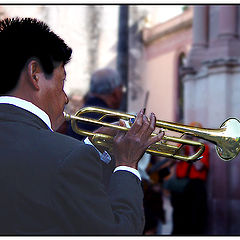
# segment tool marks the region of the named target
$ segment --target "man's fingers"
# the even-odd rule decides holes
[[[156,117],[154,113],[151,113],[150,116],[150,121],[149,126],[146,132],[146,133],[150,135],[151,134],[152,134],[156,126]]]
[[[165,133],[166,132],[162,131],[160,133],[150,138],[148,142],[148,146],[149,146],[155,143],[160,141],[161,139],[162,141],[163,136],[164,138]]]
[[[154,114],[152,113],[151,112],[150,119],[148,119],[144,114],[143,119],[143,124],[139,131],[140,138],[144,140],[144,139],[148,139],[150,135],[151,135],[155,128],[156,119]]]
[[[143,115],[142,119],[142,123],[141,127],[139,124],[137,131],[134,132],[134,135],[137,135],[141,138],[146,132],[149,126],[149,122],[148,118],[144,115]],[[139,123],[140,125],[140,122]]]
[[[116,129],[114,129],[110,127],[101,127],[99,128],[92,133],[99,133],[108,135],[113,136],[116,134]]]
[[[142,109],[137,115],[133,124],[130,130],[129,131],[130,133],[128,134],[132,134],[134,135],[141,129],[143,122],[144,109]]]
[[[121,137],[121,136],[125,135],[125,131],[121,130],[117,130],[116,137],[117,138]],[[121,119],[119,121],[119,126],[126,127],[126,123]]]
[[[118,132],[120,130],[115,129],[117,128],[109,127],[101,127],[97,129],[93,132],[95,133],[99,133],[108,135],[113,136],[115,136]],[[111,123],[112,125],[116,125],[126,127],[125,122],[123,120],[119,120],[118,122]]]
[[[126,127],[126,123],[121,119],[119,121],[119,126]]]

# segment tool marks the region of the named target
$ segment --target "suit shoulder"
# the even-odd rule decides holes
[[[74,159],[80,159],[78,158],[84,159],[88,159],[88,162],[91,158],[94,161],[98,161],[99,159],[99,155],[97,151],[94,146],[87,144],[86,144],[82,141],[76,139],[72,137],[55,132],[54,132],[50,138],[51,138],[51,141],[55,141],[59,144],[58,147],[58,148],[67,150],[67,154],[64,157],[64,159],[69,159],[67,160]]]
[[[42,138],[41,144],[43,149],[49,149],[49,151],[53,152],[57,155],[62,159],[61,161],[71,156],[85,156],[87,152],[89,154],[88,155],[92,156],[93,154],[94,158],[98,158],[98,154],[96,150],[93,146],[86,144],[82,141],[78,140],[74,138],[60,133],[47,131],[46,130],[42,130]]]
[[[95,148],[92,146],[87,144],[81,143],[81,144],[71,145],[71,150],[66,153],[62,158],[60,163],[58,167],[58,173],[65,175],[71,175],[72,179],[74,176],[79,177],[81,174],[81,177],[87,177],[91,176],[96,179],[101,179],[102,177],[102,166],[99,155]],[[75,144],[75,140],[74,143]]]
[[[48,130],[42,129],[42,134],[46,142],[51,142],[51,144],[55,143],[58,144],[58,148],[61,149],[63,149],[59,147],[61,147],[65,148],[66,146],[68,147],[70,146],[75,147],[79,147],[81,145],[86,145],[83,142],[72,137],[56,132],[52,132]]]

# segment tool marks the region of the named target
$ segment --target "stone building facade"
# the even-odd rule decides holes
[[[182,14],[162,24],[156,24],[152,27],[143,29],[143,55],[145,59],[141,68],[143,77],[142,84],[144,90],[149,91],[148,110],[157,113],[157,117],[164,120],[181,122],[188,124],[193,121],[197,121],[207,128],[219,128],[222,122],[229,117],[240,118],[240,52],[240,14],[240,5],[196,5]],[[209,209],[208,230],[207,235],[240,235],[240,192],[238,188],[240,183],[239,171],[240,165],[240,156],[229,162],[222,161],[216,153],[214,144],[209,143],[210,149],[210,169],[207,183],[208,191],[208,205]],[[179,118],[179,113],[181,90],[183,103],[182,108],[183,116]],[[139,102],[145,102],[143,94]],[[132,103],[133,108],[139,104]]]
[[[232,117],[240,118],[240,32],[240,9],[239,5],[203,5],[194,7],[193,32],[193,40],[191,52],[188,56],[186,72],[184,79],[184,118],[185,122],[189,122],[193,120],[200,120],[205,127],[218,128],[225,119]],[[240,235],[240,193],[239,189],[240,181],[240,177],[238,173],[240,170],[240,156],[229,162],[225,162],[219,159],[213,145],[211,145],[210,174],[208,181],[209,205],[210,214],[209,217],[209,234]]]

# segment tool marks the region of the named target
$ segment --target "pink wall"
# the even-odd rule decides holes
[[[145,72],[146,79],[145,85],[149,92],[149,100],[147,108],[147,112],[153,111],[157,116],[158,119],[170,121],[176,121],[176,109],[177,103],[176,99],[177,95],[177,86],[178,82],[177,73],[177,64],[179,55],[183,52],[187,54],[190,49],[192,41],[192,19],[193,13],[191,8],[179,16],[165,23],[160,24],[150,29],[145,29],[143,35],[145,46],[146,65]]]
[[[170,53],[162,55],[152,59],[148,59],[147,64],[147,70],[146,68],[148,78],[147,81],[146,86],[149,91],[149,96],[148,111],[152,111],[156,114],[159,119],[169,120],[173,120],[174,116],[173,110],[174,102],[174,93],[175,89],[174,84],[174,74],[173,57],[174,53]]]

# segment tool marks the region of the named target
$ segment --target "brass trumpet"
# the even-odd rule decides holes
[[[148,153],[169,158],[172,158],[185,161],[194,161],[200,159],[205,148],[203,143],[183,138],[184,135],[189,135],[209,141],[215,145],[218,156],[225,161],[229,161],[235,158],[238,154],[240,150],[240,121],[235,118],[229,118],[221,124],[220,128],[218,129],[199,128],[165,121],[156,120],[156,127],[178,132],[183,133],[182,137],[165,136],[158,142],[150,146],[146,151]],[[111,151],[113,141],[113,137],[108,135],[96,133],[80,129],[77,124],[77,121],[85,122],[99,125],[100,126],[110,127],[116,129],[128,132],[129,128],[116,125],[102,121],[107,117],[117,117],[117,118],[129,121],[135,118],[135,115],[94,107],[86,107],[81,109],[74,115],[70,115],[64,112],[64,116],[66,120],[70,120],[72,128],[76,133],[85,136],[92,137],[92,141],[94,145],[100,145],[106,147]],[[197,152],[190,156],[185,156],[180,154],[181,150],[184,145],[188,145],[197,146],[198,148]],[[102,115],[99,119],[95,119],[82,116],[87,113],[97,113]]]

